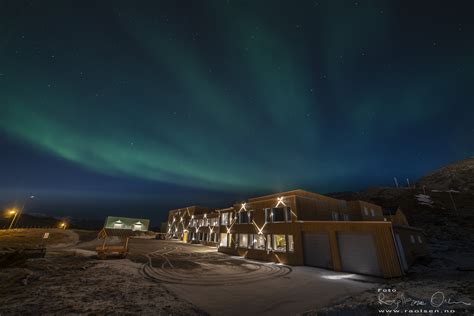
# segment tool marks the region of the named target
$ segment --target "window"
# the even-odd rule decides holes
[[[370,210],[372,218],[373,217],[375,217],[375,213],[373,209],[371,208]]]
[[[266,209],[265,210],[265,221],[268,222],[291,222],[292,218],[291,213],[291,208],[287,207],[276,207],[278,208]]]
[[[338,213],[333,211],[332,214],[332,218],[334,221],[338,221],[339,219],[339,215]]]
[[[265,210],[265,222],[271,222],[272,216],[271,209],[267,208]]]
[[[293,235],[288,235],[288,251],[290,252],[294,252],[294,246]]]
[[[248,237],[248,247],[249,249],[253,249],[255,246],[256,241],[255,236],[257,236],[253,234],[249,234]]]
[[[286,252],[286,239],[285,235],[273,235],[273,247],[274,251],[282,252]]]
[[[271,235],[269,234],[267,234],[266,243],[267,241],[267,250],[271,250],[273,249],[272,246],[271,239]]]
[[[232,247],[233,243],[236,248],[238,244],[237,241],[238,243],[237,236],[239,235],[235,234],[232,234],[230,235],[231,237],[228,242],[228,247]]]
[[[260,234],[259,235],[255,235],[255,241],[254,248],[257,249],[261,250],[265,250],[265,239],[264,235]]]
[[[251,223],[253,222],[254,218],[254,212],[255,211],[252,210],[248,211],[248,222]]]
[[[248,246],[248,234],[239,234],[239,238],[238,247],[241,248],[247,248]]]
[[[221,214],[221,225],[228,225],[229,223],[229,213],[227,212]]]
[[[421,236],[418,235],[417,238],[419,243],[422,244],[423,242]]]
[[[369,215],[367,207],[362,208],[364,209],[364,213],[367,217]]]
[[[410,237],[411,243],[415,244],[415,239],[413,235],[410,235]]]
[[[347,202],[343,200],[340,200],[339,203],[340,209],[345,210],[347,209]]]
[[[347,214],[345,214],[343,215],[344,221],[349,221],[350,219],[349,215]]]
[[[272,214],[272,222],[285,222],[285,213],[286,209],[281,207],[282,208],[278,207],[280,208],[274,208],[271,210]]]
[[[245,212],[241,212],[237,215],[239,215],[239,218],[238,223],[242,224],[246,224],[249,223],[249,217],[248,213],[244,211]]]
[[[234,239],[236,235],[234,234],[229,234],[229,237],[227,245],[229,248],[232,247],[232,242]],[[235,246],[237,246],[236,244]]]
[[[224,233],[221,233],[220,236],[220,246],[223,247],[227,247],[228,238],[228,234]]]

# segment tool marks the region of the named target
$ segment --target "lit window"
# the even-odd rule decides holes
[[[271,235],[269,234],[267,234],[266,243],[267,241],[267,250],[271,250],[273,249],[272,246],[271,239]]]
[[[232,247],[232,241],[234,240],[235,236],[235,234],[229,234],[227,241],[227,247],[230,247],[228,248]]]
[[[238,246],[241,248],[247,248],[248,246],[248,234],[239,234],[239,239]]]
[[[294,252],[294,246],[293,235],[288,235],[288,251],[290,252]]]
[[[272,222],[272,214],[271,209],[267,208],[265,210],[265,222]]]
[[[373,209],[370,209],[371,213],[371,216],[374,217],[375,217],[375,213]]]
[[[265,240],[264,235],[260,235],[255,235],[255,243],[254,248],[257,249],[261,250],[265,250]]]
[[[410,235],[411,244],[412,242],[414,244],[415,243],[415,239],[413,235]]]
[[[227,247],[228,238],[228,234],[224,233],[221,233],[220,236],[220,246],[223,247]]]
[[[286,240],[285,235],[273,235],[273,247],[274,251],[282,252],[286,252]]]
[[[221,225],[228,225],[229,223],[229,213],[227,212],[221,214]]]
[[[249,249],[253,249],[255,246],[256,241],[255,236],[257,236],[253,234],[249,234],[248,237],[248,247]]]
[[[419,243],[422,244],[423,242],[421,236],[418,235],[417,238]]]

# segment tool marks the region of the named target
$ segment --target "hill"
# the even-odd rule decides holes
[[[474,258],[474,203],[474,158],[469,158],[464,160],[448,165],[423,177],[411,188],[378,187],[370,188],[357,192],[340,192],[327,194],[332,197],[349,200],[360,200],[372,202],[386,208],[401,208],[412,226],[422,228],[427,238],[430,252],[434,259],[440,266],[460,268],[467,266],[474,269],[474,260],[468,258]],[[448,193],[447,189],[453,189],[459,191]]]
[[[464,192],[474,192],[474,156],[466,159],[452,163],[433,172],[422,178],[417,182],[417,186],[423,187],[423,185],[432,189],[443,190],[447,190],[452,189]]]
[[[90,219],[66,218],[60,218],[44,215],[39,214],[35,214],[23,213],[18,221],[15,225],[16,228],[59,228],[60,223],[64,221],[68,222],[68,227],[71,228],[91,230],[97,230],[103,227],[103,220]],[[4,229],[8,228],[11,222],[11,217],[0,216],[0,229]]]

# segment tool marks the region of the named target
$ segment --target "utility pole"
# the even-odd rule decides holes
[[[449,195],[451,200],[453,204],[454,209],[456,212],[457,214],[458,212],[452,193],[454,192],[458,192],[459,191],[452,190],[448,190]]]
[[[453,205],[453,208],[456,213],[459,214],[457,207],[455,203],[454,197],[453,197],[452,193],[459,193],[459,191],[451,189],[450,189],[446,191],[438,190],[433,190],[430,192],[444,192],[448,193],[450,198]]]

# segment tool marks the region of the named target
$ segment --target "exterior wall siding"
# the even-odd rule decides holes
[[[399,227],[390,221],[384,221],[383,211],[380,206],[362,201],[352,201],[348,202],[301,190],[295,190],[287,192],[249,199],[246,203],[238,203],[227,209],[215,210],[196,206],[170,211],[167,225],[172,234],[168,238],[176,237],[182,240],[188,234],[187,242],[199,242],[207,245],[218,246],[219,251],[228,254],[242,256],[247,258],[293,265],[305,265],[304,256],[303,233],[324,233],[328,235],[332,264],[334,271],[341,271],[343,266],[339,247],[338,234],[344,233],[372,235],[375,245],[377,259],[382,275],[387,278],[398,277],[403,274],[398,256],[393,233],[399,233],[405,246],[406,259],[410,264],[419,256],[426,253],[425,239],[420,245],[416,236],[416,244],[410,243],[410,227]],[[265,249],[255,249],[253,239],[259,239],[262,234],[265,238]],[[209,225],[194,225],[205,218],[212,219],[214,224],[217,220],[217,226]],[[278,237],[278,243],[268,246],[267,241],[269,235],[272,241],[275,235],[285,235],[285,239]],[[205,234],[216,233],[217,242],[209,239],[195,238]],[[249,239],[246,246],[239,245],[239,235],[245,235],[242,240],[245,245],[245,238]],[[281,216],[285,213],[283,222],[271,222],[275,218]],[[222,223],[224,213],[228,213],[228,223]],[[286,240],[286,251],[277,251],[283,247],[282,240]],[[289,208],[292,212],[288,214],[288,209],[272,210],[277,207]],[[289,245],[290,241],[288,236],[292,236],[293,246],[291,250]],[[251,221],[245,218],[250,211],[252,215]],[[240,217],[249,223],[239,223]],[[274,217],[268,217],[271,212],[276,212]],[[177,236],[173,235],[173,229],[178,231]],[[228,240],[223,239],[221,245],[221,235]],[[176,220],[183,221],[178,225]]]
[[[405,257],[408,265],[412,265],[418,258],[423,257],[428,255],[428,252],[426,244],[426,240],[421,230],[410,227],[394,225],[394,233],[399,235],[402,242]]]
[[[337,239],[337,233],[342,232],[353,232],[368,233],[373,234],[377,251],[377,257],[384,277],[389,278],[402,276],[402,272],[399,263],[392,235],[391,227],[391,223],[385,222],[340,222],[318,221],[316,222],[301,222],[274,224],[265,228],[263,233],[266,237],[267,234],[273,235],[278,234],[293,236],[294,248],[294,252],[280,252],[233,247],[219,247],[219,251],[229,254],[243,256],[247,258],[281,263],[293,265],[304,265],[303,241],[302,241],[303,233],[314,232],[326,232],[329,236],[334,271],[341,271],[342,266]],[[257,232],[249,226],[243,227],[232,227],[232,234],[256,234]]]

